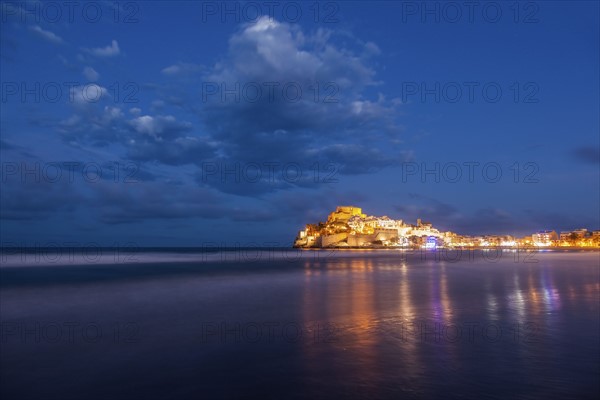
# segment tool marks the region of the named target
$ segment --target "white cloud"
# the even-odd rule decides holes
[[[254,24],[247,25],[245,29],[231,38],[229,44],[229,50],[231,65],[228,67],[234,69],[226,72],[244,76],[250,79],[271,77],[278,81],[286,80],[303,81],[307,78],[314,78],[322,64],[320,57],[317,53],[312,53],[302,48],[302,44],[306,39],[298,28],[292,25],[281,23],[267,17],[262,17]]]
[[[206,132],[219,143],[217,153],[222,159],[249,162],[258,158],[287,162],[294,160],[307,167],[322,159],[337,165],[341,174],[355,174],[370,173],[398,162],[398,151],[403,150],[402,143],[393,141],[402,133],[397,121],[397,104],[381,95],[375,96],[365,91],[378,85],[370,60],[380,51],[376,44],[362,41],[339,32],[322,29],[314,33],[303,33],[300,26],[263,17],[253,24],[246,24],[230,38],[227,53],[203,76],[204,82],[214,82],[227,88],[244,87],[246,83],[266,87],[272,83],[280,84],[267,95],[264,89],[260,101],[240,100],[234,96],[207,96],[202,116]],[[248,189],[242,185],[230,186],[212,182],[219,190],[249,195],[278,189],[268,185]],[[283,88],[293,86],[303,94],[295,98]]]
[[[75,106],[84,106],[91,103],[96,103],[108,95],[108,90],[104,87],[92,83],[87,85],[72,87],[70,90],[70,99]]]
[[[159,110],[165,107],[165,102],[162,100],[155,100],[151,102],[151,107],[153,111]]]
[[[144,115],[136,118],[131,121],[132,124],[136,131],[139,133],[147,134],[151,136],[156,137],[156,133],[157,129],[154,117],[148,115]]]
[[[29,28],[29,29],[40,37],[48,41],[56,44],[60,44],[63,43],[63,39],[54,33],[50,31],[42,29],[39,25],[34,25]]]
[[[180,72],[180,67],[177,65],[172,65],[170,66],[165,68],[161,71],[163,74],[170,75],[176,74]]]
[[[106,106],[101,110],[90,107],[84,108],[88,104],[79,97],[74,97],[78,102],[77,113],[60,122],[59,132],[70,138],[72,142],[76,142],[87,136],[95,136],[97,138],[104,136],[106,140],[117,131],[124,118],[123,112],[118,107]],[[116,135],[111,138],[116,140]]]
[[[281,84],[268,99],[264,90],[262,101],[237,101],[234,95],[222,100],[221,96],[214,96],[202,106],[202,135],[195,136],[192,123],[178,120],[164,111],[165,100],[155,100],[145,112],[136,107],[125,110],[125,116],[119,110],[89,105],[77,110],[83,121],[76,119],[65,121],[64,137],[78,142],[91,141],[100,145],[113,142],[126,146],[129,156],[137,160],[156,160],[171,165],[195,163],[217,156],[225,161],[240,162],[264,159],[280,162],[298,161],[305,168],[323,160],[340,166],[340,174],[368,173],[399,162],[399,150],[406,150],[398,140],[401,130],[396,121],[399,104],[380,95],[376,97],[364,90],[375,86],[375,71],[370,64],[370,58],[379,51],[375,44],[344,37],[338,41],[339,33],[322,29],[314,33],[302,33],[300,26],[262,18],[255,24],[245,24],[231,37],[225,56],[208,68],[193,64],[173,63],[160,71],[166,76],[178,76],[188,71],[199,71],[198,78],[234,88],[236,84],[253,83],[265,88],[267,83],[277,82]],[[271,186],[241,185],[225,186],[217,182],[207,184],[223,192],[250,195],[277,190]],[[182,91],[160,93],[169,105],[187,106],[185,90],[197,91],[197,87],[184,79],[173,79],[185,85]],[[290,101],[281,87],[289,83],[298,84],[304,94],[299,101]],[[319,89],[317,101],[314,95],[317,84]],[[299,185],[309,184],[303,180]]]
[[[130,121],[131,126],[133,127],[135,131],[141,134],[149,135],[158,141],[162,141],[163,136],[170,136],[177,137],[179,133],[190,130],[193,126],[187,122],[179,122],[172,115],[162,116],[156,116],[144,115],[135,118]]]
[[[371,42],[367,42],[365,45],[365,53],[369,54],[370,55],[377,55],[381,54],[381,50],[380,49],[375,43]]]
[[[112,40],[111,44],[105,47],[86,49],[85,50],[89,53],[97,57],[112,57],[120,54],[120,49],[117,40]]]
[[[271,29],[279,27],[280,25],[278,22],[273,19],[266,16],[262,16],[257,22],[253,24],[251,24],[247,27],[246,31],[253,32],[262,32]]]
[[[123,117],[123,113],[120,108],[116,107],[106,106],[104,108],[104,113],[103,115],[105,119],[109,122],[122,119]]]
[[[78,115],[74,114],[65,120],[61,121],[60,127],[59,131],[63,131],[65,129],[71,129],[75,128],[81,124],[82,124],[82,118]]]
[[[203,66],[201,65],[189,63],[178,63],[167,67],[161,70],[162,73],[166,75],[178,75],[186,73],[191,73],[198,72],[203,70]]]
[[[226,135],[248,129],[258,132],[272,130],[279,125],[287,130],[296,129],[318,128],[330,133],[333,127],[339,130],[361,123],[393,114],[392,104],[384,98],[375,101],[364,98],[364,89],[378,84],[374,80],[375,72],[367,62],[369,57],[362,57],[366,53],[374,55],[379,50],[376,44],[344,37],[341,43],[335,40],[339,34],[321,29],[314,34],[304,34],[298,26],[263,17],[253,24],[246,24],[230,38],[227,56],[219,61],[212,70],[204,75],[205,81],[216,82],[230,88],[250,82],[260,85],[276,81],[282,88],[286,85],[299,87],[303,94],[298,102],[288,101],[281,88],[274,90],[274,100],[269,102],[277,102],[277,107],[265,107],[265,102],[243,103],[244,115],[252,116],[244,123],[240,122],[238,101],[226,99],[227,107],[217,104],[222,96],[212,96],[209,100],[217,103],[207,103],[209,107],[215,105],[210,111],[230,113],[232,117],[214,118],[216,128]],[[257,120],[256,115],[269,115],[269,119]],[[239,121],[241,126],[224,128]],[[326,98],[327,107],[323,106]],[[355,117],[352,121],[347,116]]]
[[[99,73],[96,71],[91,67],[85,67],[83,71],[83,75],[90,81],[97,81],[99,77]]]
[[[344,40],[349,47],[342,47],[334,39],[334,33],[330,31],[320,30],[313,34],[304,34],[298,26],[280,22],[263,16],[255,24],[248,24],[230,38],[228,56],[216,65],[212,72],[206,77],[213,82],[265,82],[272,81],[284,84],[290,82],[297,83],[309,90],[317,81],[323,84],[332,83],[339,89],[339,96],[344,95],[358,97],[364,88],[376,84],[373,80],[375,71],[366,64],[362,54],[376,55],[378,48],[373,42],[364,43],[358,40]]]

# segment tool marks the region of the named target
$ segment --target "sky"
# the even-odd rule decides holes
[[[44,246],[94,243],[105,246],[291,245],[296,234],[307,223],[322,221],[339,205],[356,205],[369,215],[383,215],[413,223],[420,218],[440,229],[465,234],[528,234],[540,230],[600,229],[599,3],[594,1],[494,2],[259,2],[95,1],[89,2],[2,2],[0,37],[1,94],[0,151],[1,160],[0,231],[3,245]]]

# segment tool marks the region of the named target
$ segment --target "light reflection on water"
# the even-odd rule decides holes
[[[598,368],[591,355],[598,355],[598,347],[593,333],[597,333],[598,310],[597,263],[595,254],[567,256],[561,253],[557,262],[544,253],[544,262],[525,265],[500,260],[484,265],[476,259],[472,264],[426,263],[419,265],[401,262],[394,266],[383,262],[373,266],[372,260],[350,260],[325,266],[305,266],[306,274],[314,278],[306,281],[304,313],[308,321],[319,317],[338,321],[341,328],[340,341],[346,345],[339,351],[353,354],[348,358],[360,359],[364,367],[357,372],[338,364],[335,369],[343,369],[345,378],[352,382],[372,381],[362,395],[378,397],[394,394],[422,396],[444,393],[438,382],[453,386],[446,374],[456,373],[454,389],[460,390],[465,370],[486,379],[488,387],[495,386],[492,377],[484,375],[486,370],[513,375],[515,380],[536,378],[539,382],[525,390],[522,396],[531,398],[570,393],[573,385],[577,394],[598,393],[597,381],[590,378]],[[580,356],[591,369],[575,380],[587,375],[590,380],[580,388],[564,377],[565,362],[576,362],[581,372]],[[470,340],[464,329],[461,337],[456,336],[456,326],[465,329],[465,323],[475,323],[488,329]],[[323,352],[306,344],[306,364],[311,367],[326,358]],[[394,370],[402,372],[393,378],[398,385],[382,391],[378,377],[387,376]],[[314,271],[324,267],[329,279],[339,278],[334,288],[328,280],[327,290],[317,287],[321,277]],[[415,322],[424,323],[431,337],[414,327]],[[573,287],[573,281],[586,294],[578,299]],[[566,311],[561,298],[568,295],[573,300]],[[587,355],[577,351],[578,344],[585,346],[592,352]],[[515,390],[505,382],[494,390]],[[432,370],[439,380],[429,382],[428,375]],[[576,343],[567,339],[571,334],[584,342]],[[437,325],[441,327],[441,338],[434,338]],[[324,317],[319,311],[322,304],[327,311]],[[553,345],[569,346],[558,351]],[[314,290],[322,294],[316,301]],[[522,379],[521,374],[532,376]]]
[[[465,260],[444,260],[378,252],[354,252],[351,256],[301,259],[294,263],[273,261],[256,264],[216,264],[207,269],[198,264],[140,265],[136,268],[86,267],[87,275],[81,275],[77,268],[2,269],[0,313],[3,325],[0,391],[2,398],[43,398],[60,392],[62,398],[103,398],[260,397],[430,398],[435,397],[592,397],[599,394],[598,374],[599,270],[597,253],[542,253],[536,263],[515,262],[513,255],[493,260],[476,255]],[[77,337],[75,342],[39,340],[32,342],[32,333],[18,334],[19,322],[35,326],[36,322],[43,324],[71,322],[99,324],[106,335],[93,344]],[[268,338],[264,330],[258,340],[252,340],[251,330],[268,323],[302,329],[300,339],[278,334]],[[114,323],[131,322],[137,329],[134,342],[115,341]],[[227,329],[214,328],[224,322]]]

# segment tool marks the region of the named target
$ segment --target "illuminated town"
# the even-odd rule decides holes
[[[570,231],[557,232],[552,230],[539,231],[524,237],[517,237],[509,235],[494,235],[472,236],[463,235],[448,231],[443,232],[433,227],[431,223],[417,219],[416,224],[409,224],[401,220],[395,220],[385,216],[380,217],[365,215],[360,207],[352,206],[341,206],[336,208],[335,212],[330,213],[326,222],[306,225],[305,229],[299,232],[294,243],[294,247],[301,248],[381,248],[385,247],[402,248],[427,248],[432,249],[444,247],[451,248],[480,247],[504,247],[508,248],[523,247],[535,247],[546,248],[553,247],[600,248],[600,230],[589,231],[583,228]]]

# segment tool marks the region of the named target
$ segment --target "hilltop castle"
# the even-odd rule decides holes
[[[341,206],[329,215],[326,223],[308,224],[305,229],[299,232],[294,243],[294,247],[365,247],[388,246],[419,246],[437,238],[441,239],[443,235],[429,223],[423,223],[419,218],[416,225],[405,224],[402,220],[393,220],[386,216],[381,217],[369,216],[363,213],[361,207],[349,206]]]

